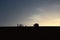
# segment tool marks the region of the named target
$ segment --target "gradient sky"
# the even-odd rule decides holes
[[[60,0],[0,0],[0,26],[16,26],[18,24],[29,25],[29,26],[34,24],[35,23],[39,23],[39,25],[44,26],[60,26]]]

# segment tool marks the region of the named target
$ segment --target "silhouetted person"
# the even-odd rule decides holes
[[[27,25],[24,26],[27,27]]]
[[[39,25],[40,24],[36,23],[32,26],[37,27],[39,27]]]
[[[17,26],[18,27],[19,27],[18,23]]]
[[[17,24],[18,27],[24,27],[23,24],[18,24],[20,25]]]
[[[20,24],[20,27],[23,27],[23,24]]]

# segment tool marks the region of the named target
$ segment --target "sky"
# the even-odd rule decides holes
[[[40,26],[60,26],[60,0],[0,0],[0,26],[16,26],[17,24],[21,24],[31,26],[35,23],[39,23]]]

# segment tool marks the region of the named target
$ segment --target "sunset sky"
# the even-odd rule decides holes
[[[0,26],[16,26],[17,24],[21,24],[31,26],[35,23],[39,23],[40,26],[60,26],[60,0],[0,0]]]

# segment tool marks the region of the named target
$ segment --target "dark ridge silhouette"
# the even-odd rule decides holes
[[[17,23],[17,27],[27,27],[27,25],[23,26],[23,24],[19,24],[19,26]],[[39,27],[39,25],[40,24],[37,23],[33,24],[33,27]]]
[[[12,26],[8,27],[4,26],[6,27],[0,27],[0,32],[40,32],[40,36],[42,34],[46,36],[48,33],[51,33],[51,31],[54,32],[56,32],[60,30],[60,26],[56,27],[58,26],[53,27],[55,26],[49,27],[51,26],[40,26],[38,25],[40,24],[36,23],[34,24],[32,25],[34,26],[29,26],[25,25],[25,26],[22,24],[17,25],[19,24],[16,25],[18,26]]]

